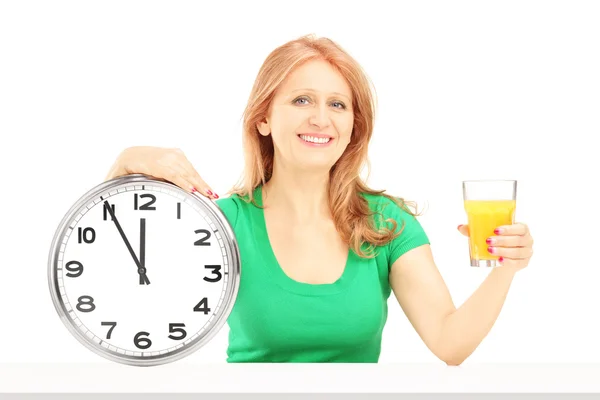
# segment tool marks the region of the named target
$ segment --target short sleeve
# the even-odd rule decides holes
[[[425,244],[430,244],[429,239],[421,224],[418,219],[389,199],[385,198],[382,201],[384,219],[392,218],[397,222],[396,233],[402,230],[400,235],[387,244],[388,250],[388,269],[390,269],[396,260],[405,253],[412,249]],[[391,222],[387,222],[385,226],[392,228]]]
[[[234,195],[229,197],[217,199],[215,202],[227,219],[232,227],[235,228],[239,211],[239,205]]]

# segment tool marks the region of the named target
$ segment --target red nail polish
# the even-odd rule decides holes
[[[217,200],[219,197],[215,192],[214,196]]]
[[[501,230],[499,229],[495,229],[494,232],[497,236],[498,235],[501,233]]]
[[[504,260],[502,256],[501,255],[498,259],[499,262],[503,262]]]
[[[492,244],[492,241],[489,237],[488,239],[487,237],[486,242],[488,245]]]
[[[488,252],[492,254],[494,253],[495,249],[492,247],[488,247]]]
[[[207,193],[208,194],[212,196],[213,195],[212,191],[207,189],[206,191]]]
[[[197,190],[194,186],[193,188],[192,186],[191,191],[193,193],[197,192]]]

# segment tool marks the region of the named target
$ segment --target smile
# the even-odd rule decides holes
[[[320,138],[314,137],[307,135],[298,135],[298,136],[301,140],[307,144],[315,146],[321,146],[326,145],[332,141],[334,139],[329,137],[325,138]]]

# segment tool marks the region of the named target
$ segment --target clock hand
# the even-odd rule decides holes
[[[140,272],[140,285],[144,284],[144,280],[149,283],[148,279],[146,275],[145,258],[145,253],[146,223],[146,219],[141,217],[140,222],[140,263],[141,267],[144,271],[142,275]]]
[[[137,258],[131,246],[120,225],[116,217],[107,201],[104,201],[104,205],[106,210],[110,213],[111,217],[117,228],[131,255],[135,262],[138,267],[138,272],[140,275],[140,284],[151,284],[147,277],[145,269]]]

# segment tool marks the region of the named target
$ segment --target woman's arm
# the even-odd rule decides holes
[[[506,268],[494,268],[485,280],[469,299],[456,310],[448,289],[434,261],[429,245],[422,245],[407,252],[395,261],[390,271],[390,284],[399,303],[411,323],[428,348],[440,359],[449,365],[459,365],[473,352],[487,335],[498,318],[514,275],[514,270]]]

